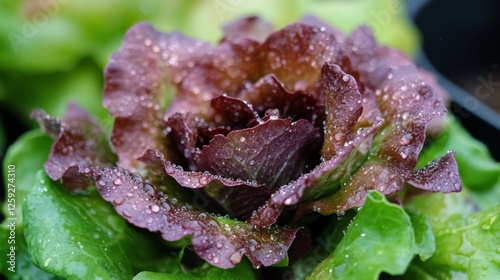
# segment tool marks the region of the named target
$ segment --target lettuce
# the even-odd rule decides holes
[[[427,123],[447,113],[439,89],[430,75],[415,67],[407,57],[396,51],[377,45],[369,29],[363,26],[347,36],[310,17],[277,31],[270,30],[267,23],[255,17],[238,20],[225,27],[226,37],[214,47],[176,32],[165,35],[144,22],[132,27],[119,50],[113,55],[105,72],[104,105],[115,120],[111,133],[97,120],[75,104],[69,104],[65,118],[60,119],[35,109],[32,114],[46,134],[55,139],[46,162],[23,206],[26,247],[19,246],[25,256],[28,250],[35,266],[60,277],[95,278],[143,278],[264,277],[267,273],[302,278],[299,270],[309,264],[318,265],[314,270],[306,269],[310,278],[378,278],[382,273],[404,276],[438,267],[437,278],[470,273],[472,267],[486,263],[485,276],[495,275],[495,255],[483,245],[472,242],[472,260],[446,259],[446,254],[464,254],[441,236],[448,229],[474,236],[477,226],[484,230],[482,239],[496,242],[496,210],[461,215],[459,221],[436,201],[465,197],[452,207],[476,209],[496,203],[499,165],[487,159],[488,155],[459,128],[445,121],[441,136],[426,139]],[[453,133],[463,135],[467,150],[484,159],[478,171],[488,175],[483,179],[462,179],[458,171],[468,164],[448,148],[460,151]],[[337,223],[331,217],[321,218],[315,213],[354,217]],[[460,191],[463,183],[468,189],[457,196],[440,194]],[[25,152],[47,156],[47,148]],[[29,170],[40,170],[41,162],[37,160]],[[314,238],[319,227],[322,239]],[[435,217],[429,211],[434,208],[439,215]],[[321,221],[330,221],[325,229]],[[187,261],[185,252],[193,252]]]

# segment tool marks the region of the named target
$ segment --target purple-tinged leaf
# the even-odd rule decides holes
[[[200,42],[177,33],[173,33],[166,35],[159,32],[146,23],[140,23],[131,28],[127,33],[123,44],[118,52],[114,53],[105,71],[104,106],[109,109],[111,116],[116,117],[111,138],[112,143],[119,158],[119,165],[130,170],[137,170],[137,157],[141,156],[149,147],[164,152],[170,159],[176,156],[170,152],[169,144],[165,139],[163,132],[165,125],[162,119],[161,107],[164,105],[166,97],[165,93],[171,86],[180,84],[195,63],[209,48],[208,44]]]
[[[164,155],[157,151],[151,150],[147,150],[144,155],[139,158],[140,161],[151,167],[154,173],[159,174],[165,173],[176,180],[182,187],[193,189],[203,188],[207,186],[218,187],[226,186],[229,187],[233,187],[248,186],[256,188],[262,187],[264,185],[258,183],[239,179],[226,178],[206,172],[189,171],[185,171],[181,166],[173,164],[165,159]]]
[[[54,139],[58,138],[61,132],[63,132],[63,128],[60,119],[56,117],[51,116],[47,114],[43,110],[39,109],[34,109],[31,113],[31,118],[36,120],[39,124],[43,132]],[[71,107],[75,106],[74,104],[70,103]]]
[[[446,110],[440,98],[435,94],[433,89],[421,79],[416,68],[412,65],[408,65],[393,69],[389,72],[385,81],[380,86],[381,90],[376,92],[378,104],[382,113],[388,124],[403,126],[413,122],[419,126],[426,125],[429,121],[446,113]]]
[[[294,120],[305,119],[319,127],[323,127],[324,115],[324,107],[311,95],[300,92],[293,92],[293,93],[286,91],[274,75],[265,75],[250,88],[241,92],[240,96],[238,97],[253,105],[251,106],[262,115],[266,113],[270,109],[278,109],[282,118],[292,117]]]
[[[210,101],[215,97],[225,94],[230,96],[234,96],[241,90],[258,79],[261,72],[260,60],[258,59],[259,43],[251,40],[241,40],[237,42],[227,41],[221,42],[216,48],[203,56],[200,60],[196,62],[195,67],[188,75],[181,85],[178,95],[170,106],[167,113],[167,117],[175,112],[179,112],[183,113],[190,112],[203,116],[209,116]]]
[[[231,127],[218,125],[219,126],[210,126],[206,125],[206,126],[201,127],[199,132],[200,134],[198,140],[198,147],[206,145],[209,145],[210,140],[214,138],[217,135],[221,135],[225,136],[231,131]]]
[[[365,154],[359,152],[359,148],[365,141],[370,141],[380,125],[380,122],[369,128],[362,128],[354,140],[337,152],[336,156],[327,161],[323,162],[311,171],[303,175],[296,180],[285,185],[272,194],[270,199],[252,215],[251,223],[263,227],[273,225],[282,212],[285,206],[294,205],[298,203],[316,199],[332,193],[336,191],[342,183],[346,181],[349,176],[359,165],[365,157]],[[303,214],[299,213],[296,217],[300,217]]]
[[[444,193],[459,192],[462,188],[459,174],[458,173],[458,167],[454,156],[455,152],[450,152],[442,157],[431,162],[422,168],[417,170],[412,174],[407,182],[417,188],[434,192],[440,192]]]
[[[365,26],[361,26],[354,31],[351,35],[347,37],[343,45],[346,56],[349,58],[350,63],[347,65],[342,65],[342,69],[349,74],[353,71],[359,72],[359,81],[374,90],[379,88],[380,84],[386,76],[389,68],[386,64],[377,59],[377,52],[378,48],[374,37],[369,27]]]
[[[366,127],[370,127],[378,123],[380,124],[383,120],[382,115],[378,106],[375,95],[370,89],[365,87],[362,93],[362,106],[363,110],[361,115],[358,121],[355,126],[356,132],[359,128]]]
[[[272,33],[262,45],[261,52],[261,58],[263,61],[263,69],[265,74],[273,74],[283,83],[285,88],[289,91],[306,90],[314,86],[320,76],[322,66],[326,63],[336,63],[341,57],[341,49],[333,34],[326,32],[326,28],[317,27],[299,23],[294,23],[276,32]]]
[[[259,42],[263,42],[267,37],[270,34],[274,31],[272,24],[255,16],[250,17],[241,18],[227,24],[223,25],[224,40],[236,41],[244,39],[249,39],[254,40]]]
[[[198,139],[199,133],[200,121],[197,117],[190,113],[184,114],[176,113],[169,117],[166,122],[168,126],[167,130],[170,130],[168,136],[172,142],[177,144],[178,149],[187,161],[191,169],[195,168],[195,164],[192,157],[195,151]]]
[[[249,127],[258,124],[258,114],[253,110],[252,105],[245,101],[241,99],[222,95],[215,98],[211,100],[211,106],[214,111],[214,116],[213,118],[216,123],[229,126],[233,129],[240,129]]]
[[[108,143],[104,129],[99,125],[97,121],[81,108],[75,104],[70,103],[68,107],[66,115],[62,121],[48,115],[41,110],[34,110],[31,116],[38,121],[44,131],[48,134],[56,139],[51,150],[48,161],[44,164],[45,170],[51,179],[56,180],[63,179],[63,184],[70,189],[84,189],[88,186],[90,182],[84,178],[76,179],[73,178],[73,172],[67,172],[71,168],[79,165],[88,166],[105,166],[115,163],[115,158]]]
[[[247,256],[255,267],[269,266],[282,260],[295,237],[298,229],[274,227],[270,228],[255,228],[249,224],[222,217],[209,215],[196,209],[190,203],[162,195],[154,186],[143,180],[141,176],[136,173],[131,174],[120,168],[93,169],[93,176],[96,181],[96,185],[103,198],[113,204],[117,212],[131,223],[139,227],[154,231],[160,231],[165,240],[174,241],[186,236],[191,236],[191,242],[196,253],[210,264],[223,268],[233,267],[240,262],[243,255]]]
[[[376,190],[386,195],[392,194],[402,189],[405,183],[412,178],[413,171],[416,166],[418,156],[423,146],[427,123],[433,119],[443,115],[446,111],[442,103],[429,86],[420,80],[417,69],[412,66],[404,66],[390,71],[377,94],[377,101],[383,116],[386,121],[382,130],[375,138],[368,160],[358,169],[347,183],[337,192],[329,197],[301,206],[300,212],[307,212],[306,208],[327,215],[363,205],[367,194],[371,190]],[[454,167],[457,173],[456,165],[449,165],[450,169],[442,169],[443,176],[449,173]]]
[[[254,182],[237,179],[226,178],[208,173],[209,172],[184,171],[181,167],[174,165],[166,160],[161,153],[149,149],[140,159],[152,169],[155,174],[167,174],[175,180],[182,187],[194,189],[203,189],[207,195],[216,199],[217,203],[225,209],[231,216],[240,218],[246,217],[266,200],[269,199],[272,190],[264,185]],[[250,197],[254,198],[243,203],[235,203]]]
[[[300,176],[306,170],[308,163],[313,163],[319,156],[318,151],[321,140],[319,130],[306,120],[301,120],[293,123],[290,119],[277,119],[266,122],[250,128],[230,132],[227,136],[217,135],[211,140],[209,145],[203,147],[196,160],[198,169],[227,178],[255,181],[270,188],[278,187]]]
[[[209,196],[215,199],[220,206],[232,217],[242,220],[246,220],[251,217],[252,212],[256,210],[266,202],[274,191],[264,186],[258,187],[259,188],[245,185],[229,188],[227,187],[207,186],[204,190]]]
[[[328,160],[337,154],[337,151],[341,150],[345,143],[353,140],[355,136],[354,127],[362,113],[362,99],[355,80],[352,76],[343,72],[339,66],[326,63],[322,69],[320,81],[320,91],[325,99],[326,116],[325,133],[323,145],[321,153],[324,159]]]
[[[330,33],[334,35],[337,42],[341,43],[345,41],[345,36],[342,32],[338,30],[333,28],[330,24],[325,22],[314,16],[310,15],[305,15],[300,21],[300,23],[315,27]]]

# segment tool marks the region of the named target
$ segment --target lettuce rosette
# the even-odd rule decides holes
[[[114,53],[105,70],[104,105],[114,119],[110,138],[102,125],[76,105],[69,105],[66,117],[59,119],[36,109],[32,114],[46,133],[55,139],[44,171],[53,180],[60,180],[68,190],[77,192],[95,186],[102,198],[112,204],[117,213],[134,226],[159,233],[167,242],[189,237],[192,250],[203,260],[216,267],[232,268],[246,256],[255,268],[273,266],[285,259],[295,260],[306,254],[311,232],[308,228],[321,215],[342,215],[350,209],[361,210],[368,196],[374,201],[389,200],[404,204],[406,199],[425,192],[457,193],[462,189],[457,164],[452,151],[420,168],[415,168],[426,139],[428,123],[446,114],[442,91],[430,74],[419,68],[407,57],[394,49],[378,46],[369,27],[360,27],[348,36],[311,17],[276,31],[266,21],[253,17],[238,20],[224,26],[224,38],[215,46],[175,32],[164,34],[146,23],[137,24],[128,31],[120,49]]]

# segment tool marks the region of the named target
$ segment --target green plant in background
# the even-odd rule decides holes
[[[18,122],[30,127],[29,112],[35,107],[44,108],[49,114],[62,116],[69,100],[75,101],[106,124],[110,124],[107,111],[102,107],[102,70],[112,52],[118,48],[125,32],[133,23],[145,20],[165,31],[177,29],[188,35],[214,42],[220,38],[220,25],[243,15],[257,14],[271,21],[278,29],[311,13],[344,31],[350,31],[359,24],[370,23],[380,43],[392,46],[412,55],[418,47],[418,36],[406,17],[400,1],[283,0],[267,1],[210,0],[206,1],[96,1],[67,0],[27,1],[12,0],[0,2],[0,99],[2,111],[8,109]],[[310,273],[312,279],[334,276],[373,279],[381,270],[418,279],[447,279],[460,276],[476,279],[494,279],[500,271],[498,251],[493,244],[500,244],[500,207],[500,165],[492,160],[484,146],[475,140],[452,118],[448,118],[443,133],[427,145],[419,161],[422,165],[450,150],[458,151],[456,156],[465,189],[462,193],[444,196],[437,194],[418,198],[403,208],[391,204],[377,193],[370,193],[367,205],[356,215],[349,211],[342,221],[333,221],[334,231],[330,227],[321,234],[330,245],[320,258],[314,253],[286,269],[304,277]],[[250,279],[259,277],[247,260],[232,269],[224,270],[205,264],[188,272],[180,265],[184,252],[155,258],[161,249],[182,248],[184,244],[158,243],[160,239],[154,234],[145,234],[128,225],[92,190],[81,199],[78,194],[71,194],[40,171],[48,156],[52,141],[36,129],[25,134],[9,147],[3,162],[3,173],[7,174],[8,165],[15,164],[17,171],[17,270],[23,273],[9,274],[2,243],[0,271],[13,279],[56,279],[48,272],[67,278],[88,276],[90,270],[102,278],[133,279]],[[388,222],[404,234],[389,240],[385,233]],[[0,228],[0,240],[6,240],[10,233],[5,220]],[[357,268],[372,264],[370,258],[380,258],[385,263],[369,269]],[[365,255],[366,251],[378,252],[380,244],[390,248],[377,256]],[[107,220],[94,216],[92,209],[110,213]],[[71,253],[83,249],[92,253],[92,258]],[[47,14],[47,21],[36,22],[36,14]],[[6,139],[0,123],[0,149]],[[31,202],[24,209],[24,222],[21,213],[25,199]],[[1,208],[4,216],[9,215],[5,203]],[[88,228],[80,228],[77,224],[86,224]],[[382,214],[373,216],[368,210]],[[391,249],[395,241],[400,247]],[[4,186],[9,183],[4,174]],[[386,259],[397,255],[398,259]],[[45,213],[40,220],[39,212]],[[139,251],[145,255],[135,255]]]

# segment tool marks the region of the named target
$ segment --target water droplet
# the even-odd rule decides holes
[[[234,252],[229,258],[229,259],[232,264],[236,264],[240,262],[241,258],[241,256],[238,252]]]
[[[156,195],[156,191],[154,187],[150,184],[149,183],[145,183],[144,185],[144,189],[147,194],[151,196],[152,196]]]
[[[362,234],[359,236],[364,237],[367,235],[365,233],[360,233]]]
[[[489,230],[493,224],[497,217],[498,216],[492,216],[489,220],[484,223],[481,227],[483,230]]]
[[[408,112],[404,112],[401,116],[403,120],[406,120],[408,118],[409,114]]]
[[[135,172],[131,174],[132,179],[138,182],[142,182],[143,180],[143,178],[141,174],[136,172]]]
[[[154,204],[151,206],[151,211],[156,213],[159,212],[160,208],[158,205]]]
[[[406,134],[402,136],[399,142],[402,145],[406,145],[410,144],[410,142],[412,139],[413,138],[411,134]]]
[[[50,257],[46,259],[44,263],[44,267],[47,267],[49,264],[51,260],[51,257]]]
[[[117,179],[113,180],[113,184],[116,186],[118,186],[122,184],[122,182],[120,178],[115,178]]]
[[[132,217],[132,216],[125,208],[123,211],[123,215],[128,218]]]
[[[340,132],[339,132],[335,134],[335,137],[334,135],[335,140],[340,141],[343,139],[344,134]]]
[[[246,139],[244,138],[246,137],[240,137],[239,141],[243,143],[243,141],[244,143]]]
[[[349,76],[347,75],[343,75],[342,79],[343,79],[344,82],[348,82],[349,80]]]
[[[123,204],[125,201],[125,197],[121,196],[118,197],[113,200],[113,204],[115,204],[117,206]]]
[[[199,180],[199,182],[201,185],[205,185],[208,184],[208,178],[206,176],[202,176]]]

